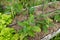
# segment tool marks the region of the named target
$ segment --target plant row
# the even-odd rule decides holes
[[[31,6],[37,5],[33,3],[34,2],[34,0],[30,2],[30,0],[28,1],[28,0],[16,0],[16,1],[15,0],[6,0],[4,1],[4,0],[1,0],[1,4],[5,6],[2,8],[2,6],[0,5],[0,11],[1,13],[0,13],[0,40],[28,40],[28,37],[35,37],[35,33],[39,32],[38,33],[42,31],[44,31],[44,32],[48,32],[48,29],[49,27],[53,26],[53,21],[55,21],[55,22],[60,22],[60,14],[59,14],[60,12],[58,11],[58,12],[56,12],[56,14],[52,18],[47,17],[47,15],[44,14],[40,14],[39,16],[36,16],[34,15],[34,8],[30,8]],[[13,20],[13,19],[17,13],[20,13],[22,9],[24,8],[28,9],[28,19],[23,21],[17,21],[17,23],[20,27],[23,27],[21,29],[17,31],[13,28],[12,27],[9,27],[9,24],[11,24]],[[39,3],[37,2],[37,4],[40,4],[41,1],[39,0],[40,1]],[[54,2],[56,2],[56,0]],[[46,1],[47,4],[47,1]],[[3,3],[4,2],[4,3]],[[2,3],[3,3],[3,4]],[[24,14],[25,14],[25,13]]]
[[[51,18],[47,17],[47,15],[43,15],[41,14],[38,16],[32,15],[34,14],[29,14],[28,20],[21,21],[17,21],[17,24],[21,27],[23,28],[19,30],[18,29],[18,33],[14,28],[10,27],[7,26],[10,24],[11,24],[12,20],[13,19],[11,14],[4,14],[0,13],[0,40],[28,40],[29,35],[31,37],[35,37],[35,33],[38,32],[38,33],[42,31],[46,32],[44,33],[48,32],[48,28],[51,27],[52,27],[53,23],[53,21],[58,22],[60,22],[60,13],[59,15],[60,11],[58,9],[55,13],[55,15]]]
[[[41,5],[41,4],[44,5],[43,9],[47,8],[49,2],[53,2],[53,5],[50,5],[56,7],[57,6],[57,2],[56,4],[57,0],[43,0],[45,1],[39,0],[4,0],[6,1],[2,0],[0,2],[0,12],[2,12],[10,14],[10,12],[20,13],[22,10],[23,9],[27,9],[27,10],[34,6]]]

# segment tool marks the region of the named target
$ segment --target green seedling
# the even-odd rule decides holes
[[[44,15],[41,15],[37,17],[36,25],[40,26],[40,27],[44,32],[48,32],[48,28],[52,26],[53,24],[53,20],[52,20]]]
[[[35,32],[40,32],[41,31],[40,27],[36,26],[35,24],[34,26],[34,17],[31,13],[30,16],[28,20],[27,21],[19,22],[18,23],[19,26],[22,26],[22,30],[19,31],[20,35],[20,40],[22,40],[28,36],[34,37],[35,36]]]
[[[56,22],[60,22],[60,14],[56,14],[54,17],[54,19]]]

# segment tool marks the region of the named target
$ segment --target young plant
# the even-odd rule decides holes
[[[12,19],[11,15],[4,14],[0,13],[0,24],[3,25],[9,25],[12,21]]]
[[[0,40],[18,40],[19,38],[19,34],[15,32],[17,31],[12,28],[7,27],[7,25],[9,25],[10,24],[12,20],[11,15],[4,14],[0,13]]]
[[[34,15],[30,14],[30,16],[28,20],[22,22],[18,22],[18,25],[22,26],[22,30],[19,31],[20,35],[20,40],[24,40],[24,38],[26,38],[28,36],[34,37],[35,36],[35,32],[40,32],[41,31],[40,27],[36,26],[34,23]]]
[[[54,17],[54,19],[56,22],[60,22],[60,14],[56,14]]]
[[[51,26],[53,23],[51,19],[46,16],[41,14],[41,15],[37,17],[36,25],[40,26],[40,27],[44,32],[48,32],[48,28],[51,27]]]
[[[19,34],[17,34],[15,30],[12,28],[3,28],[0,32],[0,40],[18,40],[19,38]]]

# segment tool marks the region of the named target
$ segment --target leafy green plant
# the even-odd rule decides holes
[[[60,22],[60,14],[55,14],[54,19],[56,22]]]
[[[12,38],[9,40],[19,40],[19,34],[17,33],[15,34],[14,34]]]
[[[51,13],[51,14],[50,18],[55,22],[60,22],[60,10],[56,10],[55,12]]]
[[[10,24],[12,21],[11,15],[4,14],[0,13],[0,32],[3,28],[7,28],[5,27]]]
[[[5,5],[6,9],[5,12],[6,14],[6,12],[9,13],[13,11],[16,13],[20,13],[22,10],[23,9],[29,8],[35,5],[37,5],[41,3],[41,0],[4,0],[6,1],[1,0],[1,4]]]
[[[40,32],[41,31],[40,27],[36,26],[35,24],[34,26],[34,17],[31,13],[30,16],[28,20],[22,22],[18,22],[18,25],[21,26],[22,26],[22,30],[19,31],[20,35],[20,40],[22,40],[28,36],[34,37],[35,33],[36,32]]]
[[[37,17],[36,25],[40,26],[40,27],[44,32],[48,32],[48,28],[52,26],[53,24],[53,20],[52,20],[46,16],[41,14],[41,15]]]
[[[0,13],[0,40],[18,40],[19,38],[19,34],[15,32],[17,31],[13,28],[10,28],[6,26],[9,25],[12,21],[11,15],[5,14]]]
[[[11,15],[4,14],[0,13],[0,25],[8,25],[12,22],[12,18]]]
[[[17,34],[15,30],[12,28],[3,28],[0,33],[0,40],[18,40],[19,38],[19,34]]]

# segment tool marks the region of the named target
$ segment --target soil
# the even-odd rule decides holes
[[[54,27],[50,27],[48,28],[49,32],[48,33],[44,33],[42,30],[40,33],[36,33],[35,37],[34,38],[30,37],[29,36],[29,40],[40,40],[47,35],[53,33],[53,32],[58,30],[60,27],[60,23],[58,23],[54,22],[55,26]],[[16,16],[12,23],[13,24],[14,24],[16,25],[11,26],[14,28],[18,31],[18,30],[22,28],[20,27],[19,27],[16,23],[16,20],[21,21],[26,20],[28,16],[29,15],[24,15],[20,14],[19,16]],[[49,8],[45,9],[44,13],[51,12],[51,11],[55,11],[56,9],[60,9],[60,3],[58,3],[58,8],[53,8],[47,7]],[[42,14],[42,12],[41,8],[37,7],[39,8],[36,8],[35,13],[35,15],[39,15],[41,12]]]

